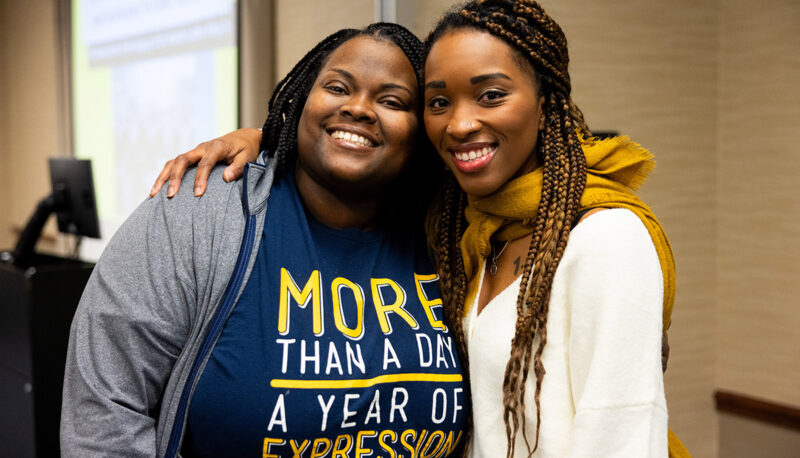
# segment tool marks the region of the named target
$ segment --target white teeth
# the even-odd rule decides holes
[[[464,162],[476,160],[489,154],[493,149],[492,147],[484,147],[484,148],[471,151],[467,152],[455,152],[454,155],[457,160]]]
[[[342,140],[368,147],[375,147],[374,142],[364,137],[357,134],[345,131],[337,130],[330,134],[333,138]]]

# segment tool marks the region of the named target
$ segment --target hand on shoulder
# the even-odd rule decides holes
[[[254,161],[258,156],[261,137],[261,130],[252,128],[242,128],[206,142],[201,143],[191,150],[168,161],[158,176],[150,192],[150,197],[154,197],[164,185],[168,183],[167,197],[171,198],[176,195],[181,185],[181,181],[188,168],[197,164],[197,173],[194,180],[194,196],[198,197],[204,194],[207,186],[209,176],[214,166],[219,163],[229,164],[222,175],[225,182],[230,182],[241,177],[246,163]]]

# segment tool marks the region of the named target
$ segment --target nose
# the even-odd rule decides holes
[[[340,108],[340,113],[344,116],[349,117],[356,121],[370,123],[376,122],[376,116],[369,99],[366,95],[352,95]]]
[[[461,106],[457,105],[453,106],[452,114],[446,126],[446,134],[459,139],[465,139],[480,129],[480,122],[478,121],[469,107],[464,107],[462,103]]]

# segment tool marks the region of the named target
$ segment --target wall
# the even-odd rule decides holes
[[[800,196],[799,192],[800,156],[797,137],[800,132],[800,38],[800,2],[768,0],[757,5],[741,0],[723,0],[720,9],[720,81],[717,213],[719,217],[717,263],[719,275],[717,294],[718,348],[717,383],[720,388],[800,407],[800,315],[798,309],[800,262]]]
[[[275,39],[275,20],[274,2],[257,0],[239,0],[239,17],[240,21],[239,40],[240,57],[239,62],[240,103],[239,110],[239,127],[259,127],[263,125],[267,112],[267,103],[275,83],[273,76],[275,72],[275,53],[273,47],[268,45]]]
[[[759,457],[782,458],[797,458],[800,453],[800,435],[796,431],[787,428],[724,413],[720,413],[719,418],[719,456],[726,458],[748,458]]]
[[[8,32],[10,17],[9,5],[7,1],[0,1],[0,145],[7,145],[11,140],[11,131],[9,130],[10,114],[7,108],[11,90],[9,74],[10,61],[5,57],[10,55]],[[9,214],[11,206],[10,187],[10,169],[11,153],[9,149],[0,147],[0,184],[0,249],[11,248],[15,240],[9,228]]]
[[[0,193],[0,248],[11,248],[15,242],[18,232],[32,213],[37,202],[51,192],[46,158],[68,154],[63,148],[59,105],[63,102],[59,96],[58,61],[56,53],[56,2],[40,0],[22,2],[10,0],[1,0],[0,5],[0,31],[2,70],[0,78],[0,139],[2,146],[0,172],[2,183]],[[58,248],[55,242],[55,224],[51,220],[45,231],[45,240],[39,244],[39,249],[53,250]]]
[[[277,53],[275,82],[280,81],[299,59],[303,57],[311,48],[328,35],[344,27],[361,28],[374,21],[373,2],[362,0],[328,0],[321,2],[314,0],[276,0],[276,45]]]

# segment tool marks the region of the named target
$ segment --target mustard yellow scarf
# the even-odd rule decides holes
[[[616,137],[605,140],[582,140],[582,147],[586,158],[587,178],[586,186],[580,202],[580,210],[599,208],[625,208],[637,215],[648,230],[656,249],[660,261],[664,284],[663,317],[664,331],[669,327],[675,292],[675,268],[671,247],[662,227],[651,210],[633,193],[643,182],[654,167],[653,155],[627,137]],[[482,264],[491,252],[491,240],[504,241],[517,239],[532,233],[540,201],[543,176],[541,168],[511,181],[491,195],[481,198],[469,197],[466,215],[469,224],[462,238],[461,248],[468,282],[465,311],[471,306],[477,293]]]
[[[581,139],[587,167],[587,183],[580,202],[580,210],[599,208],[625,208],[637,215],[648,230],[656,249],[662,270],[664,286],[663,313],[663,327],[665,331],[669,327],[675,294],[675,267],[671,247],[662,227],[651,210],[632,193],[641,185],[654,167],[653,155],[627,137],[617,137],[608,140]],[[512,240],[531,234],[540,201],[543,176],[540,168],[532,172],[509,182],[492,195],[482,198],[469,198],[466,214],[469,225],[463,236],[461,247],[468,282],[465,311],[473,304],[481,274],[480,269],[491,250],[491,238],[501,241]],[[668,429],[669,458],[691,458],[690,454],[675,434]]]

